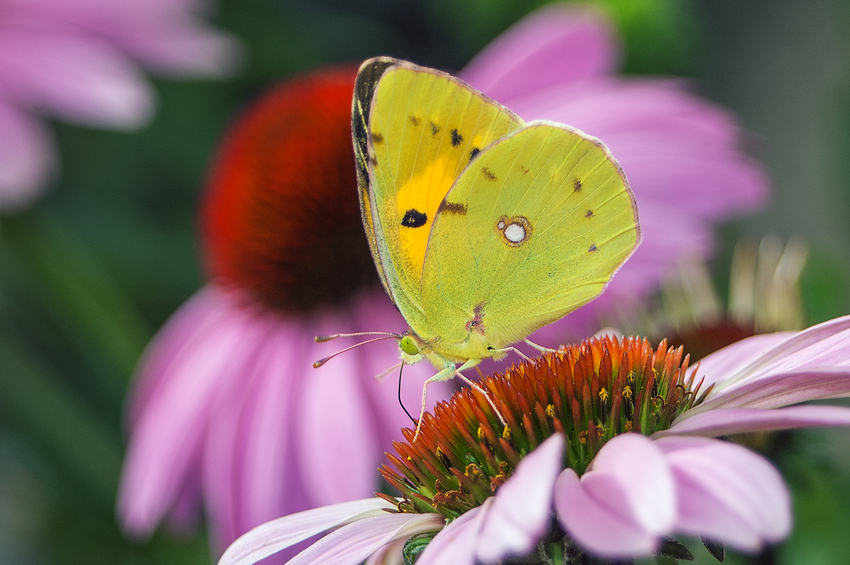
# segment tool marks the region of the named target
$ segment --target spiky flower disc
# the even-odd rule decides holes
[[[582,474],[604,443],[620,433],[635,432],[647,435],[668,428],[678,414],[700,402],[707,391],[700,396],[700,383],[693,383],[693,371],[688,378],[688,356],[683,356],[683,348],[668,348],[666,339],[654,350],[647,340],[632,337],[619,340],[607,336],[588,340],[513,366],[504,373],[485,377],[481,382],[507,422],[505,427],[480,391],[465,388],[435,407],[433,415],[426,413],[419,438],[413,443],[413,430],[403,430],[407,441],[393,443],[398,455],[387,454],[395,469],[384,465],[381,471],[386,480],[405,496],[398,506],[401,512],[437,512],[451,519],[483,503],[511,474],[520,460],[553,433],[564,434],[567,441],[564,464]]]

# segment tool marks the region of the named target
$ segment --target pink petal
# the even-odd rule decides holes
[[[290,514],[310,507],[306,494],[298,485],[300,478],[295,464],[293,442],[295,422],[291,416],[294,411],[294,394],[299,380],[294,373],[303,360],[303,345],[308,339],[295,324],[289,325],[282,322],[276,323],[252,361],[243,368],[239,379],[223,387],[216,402],[215,417],[210,420],[205,445],[203,472],[204,490],[213,537],[220,550],[243,532],[278,516]]]
[[[563,466],[563,453],[564,439],[561,434],[555,434],[522,459],[511,478],[498,489],[493,503],[486,514],[479,539],[477,556],[483,563],[494,563],[509,555],[523,555],[530,552],[547,531],[551,515],[553,487],[559,472]]]
[[[366,400],[366,396],[355,376],[360,372],[357,355],[341,355],[318,370],[312,368],[313,357],[304,357],[299,371],[310,376],[302,381],[301,400],[295,419],[299,426],[297,461],[309,495],[318,504],[330,504],[370,494],[379,487],[375,463],[381,459],[381,452],[373,430],[375,423]],[[349,329],[340,327],[340,319],[333,316],[311,330],[306,330],[307,335],[321,335]],[[325,343],[311,348],[315,358],[323,357],[339,348],[335,343]],[[340,464],[346,468],[346,481],[339,481]]]
[[[0,211],[13,211],[22,209],[33,201],[49,178],[58,168],[53,139],[48,130],[41,121],[0,101],[0,143]]]
[[[609,21],[597,10],[557,4],[536,11],[506,31],[474,58],[459,76],[489,96],[506,103],[514,96],[556,84],[569,83],[610,72],[618,60],[618,46]]]
[[[253,563],[276,552],[333,528],[370,516],[385,515],[383,511],[391,508],[390,504],[379,498],[369,498],[314,509],[276,519],[260,526],[242,536],[229,547],[219,560],[219,565]]]
[[[48,109],[65,119],[88,125],[126,129],[136,128],[148,122],[154,113],[155,93],[139,69],[123,54],[108,43],[96,37],[63,30],[17,29],[13,27],[0,30],[0,82],[8,95],[22,104]]]
[[[453,565],[475,565],[478,540],[483,523],[482,518],[493,503],[494,497],[490,497],[480,506],[468,511],[448,524],[427,546],[417,561],[417,565],[443,565],[449,563]]]
[[[119,3],[100,0],[75,0],[71,2],[58,0],[7,0],[3,2],[19,11],[31,14],[43,21],[60,23],[89,32],[94,36],[105,37],[155,70],[186,75],[207,76],[218,76],[231,70],[241,48],[236,40],[229,35],[203,24],[198,17],[208,7],[205,2],[173,0],[169,2],[126,0]]]
[[[738,372],[748,364],[791,336],[795,335],[795,332],[779,332],[775,333],[756,335],[736,342],[708,355],[699,361],[698,376],[704,379],[703,388],[720,381]]]
[[[783,373],[797,372],[801,369],[820,368],[850,367],[850,315],[822,323],[795,334],[781,341],[768,350],[757,354],[758,350],[767,342],[760,340],[753,344],[753,357],[750,362],[733,373],[721,376],[715,375],[710,376],[713,382],[718,382],[715,394],[723,394],[724,390],[738,384]],[[744,346],[739,344],[733,352],[737,355],[741,355]],[[714,353],[709,358],[715,356],[721,357],[726,355],[725,349]]]
[[[408,538],[418,534],[441,529],[444,524],[444,518],[437,514],[390,514],[362,519],[341,528],[324,537],[289,561],[287,565],[304,565],[320,563],[324,565],[358,565],[384,546],[397,540]]]
[[[202,326],[187,339],[181,341],[182,347],[169,351],[175,355],[159,361],[165,369],[135,424],[125,459],[118,504],[119,514],[126,528],[138,535],[147,536],[176,499],[181,486],[192,471],[191,465],[199,456],[210,413],[221,390],[231,381],[238,380],[251,365],[257,350],[264,342],[264,336],[269,328],[268,323],[254,319],[249,313],[219,310],[213,313],[214,318],[221,316],[219,323]]]
[[[387,544],[374,553],[370,558],[366,560],[365,565],[404,565],[404,557],[402,552],[407,540],[398,540],[398,541]]]
[[[690,535],[701,536],[746,551],[757,551],[767,542],[778,542],[790,533],[792,523],[790,497],[778,471],[764,458],[738,445],[705,438],[680,438],[662,438],[655,443],[663,450],[676,478],[678,505],[677,531]]]
[[[565,469],[558,478],[555,487],[555,508],[561,525],[569,535],[585,549],[598,556],[610,558],[626,558],[636,556],[652,555],[658,548],[658,536],[642,527],[634,516],[625,509],[617,510],[610,508],[608,503],[602,503],[587,491],[585,481],[581,481],[573,469]],[[589,479],[587,484],[592,483],[597,491],[606,493],[609,499],[626,499],[628,488],[613,477],[601,475]]]
[[[636,434],[622,434],[609,441],[596,456],[590,468],[579,480],[574,471],[568,469],[561,473],[555,485],[555,506],[558,518],[565,530],[582,546],[594,554],[608,558],[624,558],[650,554],[658,547],[659,535],[670,533],[675,519],[675,495],[673,477],[663,455],[649,438]]]
[[[676,435],[711,437],[740,433],[798,428],[837,426],[850,426],[850,408],[837,406],[807,405],[778,409],[736,408],[722,408],[700,413],[676,423],[668,430],[656,433],[653,437],[664,437]]]
[[[683,421],[698,414],[721,408],[777,408],[811,400],[850,397],[850,370],[826,368],[806,370],[762,376],[755,380],[746,381],[717,395],[712,394],[700,405],[682,414],[679,418]]]

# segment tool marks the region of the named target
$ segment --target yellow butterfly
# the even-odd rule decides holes
[[[355,83],[352,120],[362,218],[382,285],[410,327],[398,340],[404,364],[428,359],[439,371],[425,383],[447,380],[489,358],[502,359],[514,343],[597,297],[640,241],[635,200],[619,165],[600,141],[566,125],[547,121],[524,122],[507,108],[446,73],[388,57],[368,59],[361,67]],[[421,422],[425,406],[425,391],[423,387]]]

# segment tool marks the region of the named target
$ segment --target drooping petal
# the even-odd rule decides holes
[[[293,445],[298,423],[293,418],[300,379],[295,378],[295,371],[302,367],[304,345],[310,338],[297,335],[298,325],[280,320],[270,331],[262,348],[258,349],[252,364],[245,367],[239,380],[228,384],[222,384],[214,418],[210,419],[204,449],[203,484],[214,547],[220,551],[241,534],[258,525],[280,516],[294,513],[311,507],[307,492],[297,486],[300,482]]]
[[[483,523],[482,518],[493,503],[494,497],[490,497],[480,506],[466,512],[450,523],[436,536],[430,542],[417,560],[417,565],[443,565],[447,563],[454,565],[473,565],[475,562],[478,540]]]
[[[563,465],[562,458],[564,439],[561,434],[555,434],[522,459],[511,478],[498,489],[493,503],[486,514],[478,543],[478,558],[485,563],[494,563],[509,555],[523,555],[529,553],[546,532],[550,521],[554,483]]]
[[[276,552],[331,529],[371,516],[385,515],[384,511],[393,508],[387,501],[376,498],[369,498],[305,511],[280,518],[264,524],[243,535],[228,548],[219,560],[219,565],[244,564],[253,563]]]
[[[230,381],[237,380],[251,368],[257,350],[262,346],[270,323],[254,318],[252,312],[232,308],[230,302],[222,304],[211,303],[207,318],[202,318],[197,328],[176,339],[177,347],[164,349],[162,359],[155,351],[153,365],[163,368],[162,373],[153,377],[153,386],[147,390],[147,398],[135,419],[132,436],[125,459],[119,495],[118,512],[126,529],[136,535],[147,536],[176,500],[182,484],[194,470],[191,465],[198,460],[210,414],[221,391]],[[146,381],[146,366],[142,362],[137,379],[142,382]],[[182,323],[174,323],[166,331],[184,328]]]
[[[611,25],[598,10],[557,4],[536,11],[516,24],[478,54],[459,75],[475,88],[496,99],[506,103],[516,95],[545,88],[554,85],[571,83],[611,72],[617,64],[619,47]]]
[[[597,555],[609,558],[620,558],[651,554],[658,547],[659,536],[670,532],[674,524],[676,497],[672,473],[661,451],[647,437],[636,434],[623,434],[612,439],[600,450],[588,471],[579,479],[573,470],[567,469],[560,474],[555,486],[555,507],[558,519],[567,532],[582,546]]]
[[[382,547],[397,540],[408,538],[415,535],[440,529],[444,524],[444,518],[437,514],[391,514],[365,518],[347,525],[329,534],[294,557],[287,565],[309,565],[319,563],[326,565],[356,565],[364,561]]]
[[[757,379],[743,381],[738,385],[715,395],[710,395],[708,399],[696,407],[682,414],[677,421],[684,421],[699,414],[722,408],[777,408],[811,400],[850,397],[850,369],[832,368],[824,368],[797,371],[761,376]]]
[[[850,426],[850,408],[837,406],[812,405],[775,409],[741,408],[721,408],[700,413],[676,423],[668,430],[657,432],[653,437],[663,437],[675,435],[714,437],[739,433],[813,427]]]
[[[703,388],[723,380],[735,374],[754,360],[773,348],[777,344],[782,342],[795,334],[795,332],[777,332],[775,333],[755,335],[736,342],[708,355],[699,361],[697,373],[700,380],[704,378]]]
[[[761,348],[768,343],[768,339],[758,335],[758,340],[751,338],[729,347],[735,348],[728,352],[742,358],[748,349],[754,355],[747,364],[740,367],[734,373],[723,375],[709,375],[710,380],[717,383],[713,396],[725,394],[726,390],[740,386],[757,379],[770,377],[783,373],[798,372],[802,369],[850,367],[850,316],[844,316],[811,327],[774,344],[771,348],[765,351]],[[715,358],[722,359],[728,354],[723,349],[705,358],[712,363],[702,370],[707,372]]]
[[[352,377],[360,372],[357,355],[341,355],[317,370],[310,365],[314,359],[304,358],[300,372],[310,377],[302,379],[301,401],[294,419],[299,425],[297,463],[300,467],[305,487],[315,504],[330,504],[361,496],[367,496],[378,488],[375,463],[381,459],[381,451],[372,430],[374,424],[364,391],[360,387],[358,379]],[[326,335],[334,331],[348,331],[337,315],[306,331],[306,335]],[[338,348],[334,343],[316,344],[311,350],[316,359],[326,356]],[[339,480],[340,464],[346,468],[346,480]]]
[[[765,543],[778,541],[789,535],[792,523],[790,497],[779,473],[766,459],[736,444],[705,438],[668,437],[658,440],[655,444],[663,451],[675,477],[678,503],[677,531],[727,544],[737,549],[751,552],[760,549]]]

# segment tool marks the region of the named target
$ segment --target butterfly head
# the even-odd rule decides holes
[[[414,364],[422,360],[424,356],[422,346],[422,342],[414,335],[409,333],[402,336],[398,343],[402,358],[405,364]]]

